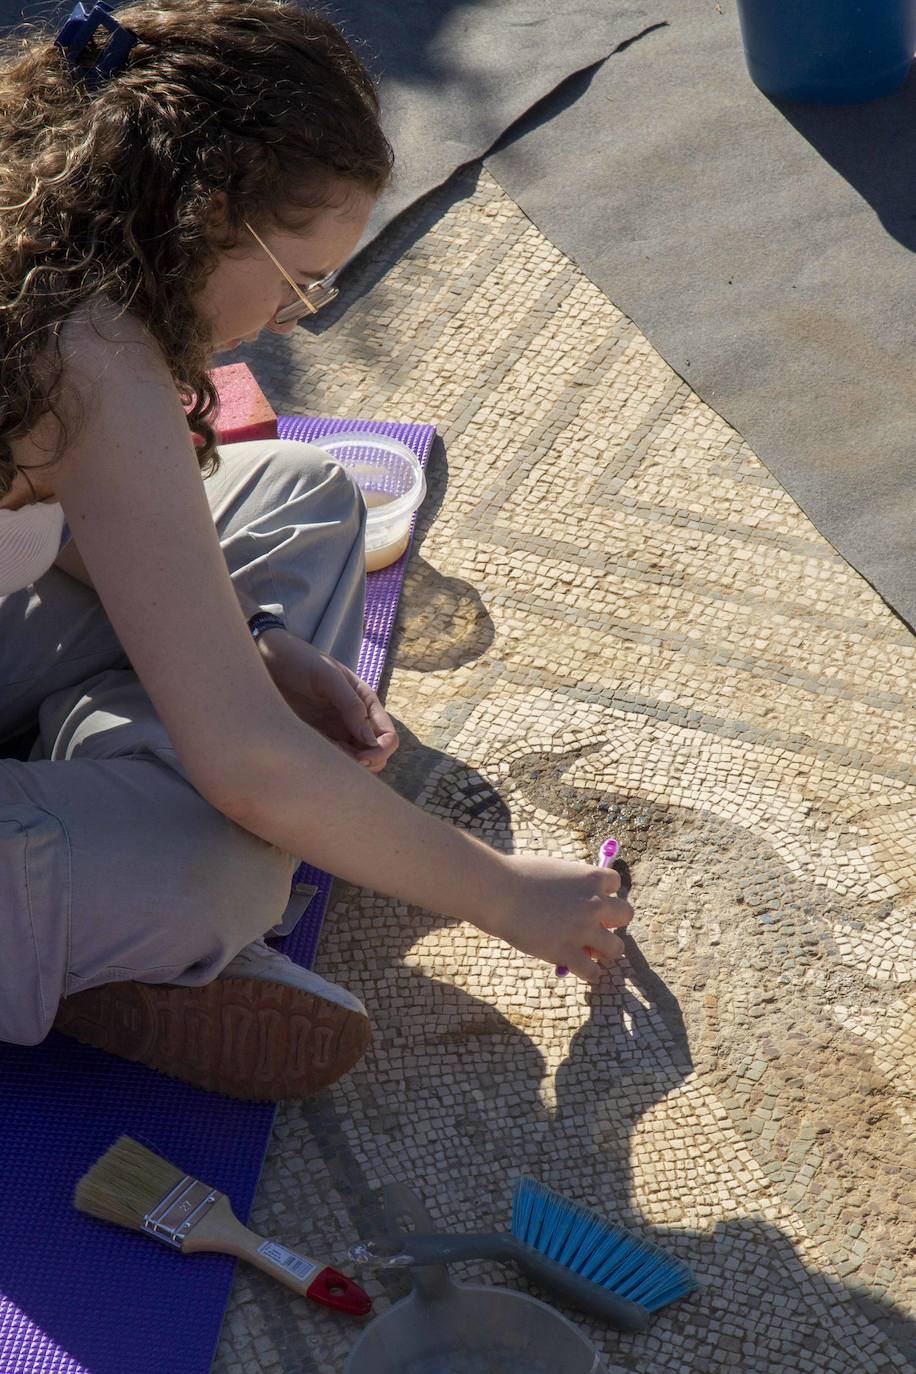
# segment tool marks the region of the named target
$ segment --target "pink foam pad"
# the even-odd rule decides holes
[[[219,395],[219,409],[215,426],[221,443],[229,443],[277,437],[277,417],[246,364],[235,364],[216,368],[210,374]]]

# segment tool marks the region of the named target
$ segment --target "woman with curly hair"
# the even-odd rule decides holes
[[[402,799],[376,778],[398,743],[390,717],[353,671],[363,630],[365,504],[350,478],[318,448],[275,441],[215,446],[212,357],[265,329],[285,334],[332,295],[325,280],[352,255],[392,165],[370,76],[334,25],[283,0],[159,0],[118,10],[77,8],[57,38],[32,32],[0,61],[0,738],[0,913],[0,1039],[37,1044],[52,1027],[215,1091],[267,1100],[308,1093],[343,1074],[369,1043],[369,1017],[358,998],[284,958],[262,938],[289,932],[304,902],[289,902],[290,878],[301,857],[350,881],[463,920],[592,982],[622,947],[613,930],[631,917],[613,872],[532,856],[505,856]]]

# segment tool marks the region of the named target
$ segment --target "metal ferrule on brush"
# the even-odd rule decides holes
[[[191,1229],[212,1207],[220,1196],[219,1191],[211,1188],[191,1176],[185,1175],[173,1189],[163,1197],[151,1211],[145,1215],[142,1229],[174,1248],[181,1249],[184,1240]]]

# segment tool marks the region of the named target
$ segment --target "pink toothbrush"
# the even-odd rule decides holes
[[[604,868],[611,867],[619,852],[619,842],[611,836],[602,844],[599,853],[598,866]],[[568,975],[570,971],[566,966],[558,965],[555,970],[557,977],[563,977]]]

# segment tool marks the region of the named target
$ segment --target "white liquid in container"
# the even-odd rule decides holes
[[[410,535],[409,518],[408,525],[403,534],[398,535],[392,540],[377,547],[366,547],[366,572],[373,572],[389,566],[402,556],[408,545]],[[375,509],[390,504],[395,498],[384,492],[378,491],[362,490],[367,509]]]

